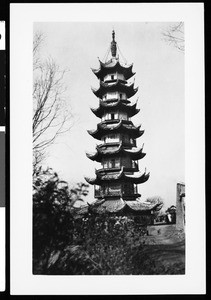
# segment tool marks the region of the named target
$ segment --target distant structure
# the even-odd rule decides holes
[[[111,59],[105,61],[104,63],[99,60],[100,68],[92,70],[99,80],[100,86],[98,89],[92,89],[94,94],[99,98],[99,107],[90,109],[101,121],[97,126],[97,130],[87,130],[90,135],[102,143],[96,147],[95,153],[87,153],[87,158],[101,163],[102,167],[96,171],[96,178],[85,177],[86,181],[90,184],[95,186],[95,198],[97,198],[94,205],[98,212],[104,211],[113,213],[124,212],[147,213],[151,214],[153,209],[157,209],[158,203],[141,202],[138,197],[142,196],[138,192],[137,185],[146,182],[149,178],[149,173],[143,172],[139,172],[138,160],[142,159],[145,155],[143,151],[143,147],[137,148],[135,140],[143,135],[144,130],[140,130],[140,126],[136,127],[130,119],[140,111],[136,108],[137,100],[133,105],[129,99],[136,94],[138,88],[134,88],[134,83],[128,84],[128,80],[135,74],[132,70],[133,64],[129,65],[121,63],[117,51],[118,46],[115,40],[115,33],[113,30],[112,35],[112,41],[110,47]]]
[[[185,184],[183,183],[177,183],[177,188],[176,186],[177,191],[176,192],[177,196],[176,201],[176,228],[179,230],[185,230]]]

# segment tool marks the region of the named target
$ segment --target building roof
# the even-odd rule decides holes
[[[133,212],[137,212],[144,213],[152,211],[158,211],[162,208],[163,204],[158,200],[160,199],[154,199],[154,201],[142,201],[138,198],[135,200],[125,200],[121,198],[117,199],[98,199],[92,203],[83,207],[75,209],[74,210],[76,216],[79,215],[83,216],[83,215],[88,213],[90,210],[97,213],[116,213],[129,209],[129,211]]]
[[[96,161],[101,162],[102,158],[103,157],[108,156],[113,156],[117,154],[128,154],[131,158],[133,160],[138,160],[143,158],[146,154],[147,153],[143,153],[143,145],[141,148],[133,147],[130,149],[125,149],[121,141],[119,145],[116,149],[112,148],[106,147],[103,148],[98,146],[96,147],[96,151],[92,153],[86,153],[87,157],[94,161]]]
[[[103,95],[108,92],[117,91],[124,93],[126,93],[127,98],[129,98],[136,94],[137,90],[138,92],[138,87],[136,88],[134,88],[134,83],[130,84],[131,85],[126,84],[120,80],[115,81],[117,82],[111,83],[105,83],[102,81],[100,81],[100,87],[97,89],[92,88],[93,93],[97,96],[97,97],[102,98]]]
[[[147,201],[143,202],[139,199],[133,200],[124,200],[121,198],[117,199],[111,199],[107,200],[105,199],[101,200],[97,200],[93,203],[90,205],[92,209],[98,213],[103,213],[107,212],[112,213],[116,213],[128,208],[129,208],[130,211],[141,212],[145,212],[156,211],[161,209],[160,203],[156,201],[153,203],[147,203]]]
[[[104,77],[108,74],[118,72],[121,74],[123,74],[126,80],[127,80],[133,76],[134,74],[135,76],[135,72],[132,71],[133,64],[127,65],[122,65],[117,58],[112,58],[111,60],[105,63],[99,60],[100,65],[99,69],[92,69],[93,73],[97,76],[98,79],[103,80]]]
[[[111,102],[111,103],[104,101],[103,101],[100,99],[98,108],[91,108],[92,112],[98,117],[101,118],[103,115],[105,110],[107,111],[111,111],[113,108],[118,109],[122,111],[126,111],[128,115],[128,117],[131,117],[137,114],[137,113],[141,110],[136,108],[137,104],[137,100],[134,104],[130,105],[127,104],[120,100],[120,99],[115,102]]]
[[[124,167],[122,167],[120,171],[116,173],[117,172],[113,173],[103,174],[97,171],[96,172],[96,177],[94,178],[85,177],[85,178],[88,183],[94,185],[92,184],[100,185],[104,182],[115,181],[124,181],[131,182],[137,184],[143,183],[149,179],[150,173],[146,173],[146,169],[144,173],[139,172],[135,172],[133,175],[129,175],[124,172]]]
[[[144,131],[145,130],[140,130],[141,125],[136,127],[137,126],[134,126],[132,122],[126,122],[123,120],[121,120],[117,123],[107,123],[106,121],[97,125],[97,129],[89,130],[87,130],[90,135],[99,140],[101,140],[102,136],[106,134],[120,132],[128,133],[129,134],[131,138],[137,138],[143,135]]]

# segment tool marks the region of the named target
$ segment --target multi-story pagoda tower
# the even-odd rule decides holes
[[[138,192],[137,185],[143,183],[148,180],[149,176],[146,172],[139,172],[139,168],[138,161],[144,157],[143,148],[136,147],[136,139],[143,135],[144,130],[140,130],[140,126],[136,127],[130,119],[140,111],[136,107],[137,101],[132,105],[131,99],[139,89],[134,87],[134,83],[130,84],[127,81],[136,74],[132,70],[133,64],[127,65],[120,62],[115,39],[115,33],[113,30],[112,35],[112,40],[110,48],[111,55],[111,59],[104,63],[100,61],[100,68],[92,70],[99,80],[100,85],[98,89],[92,89],[94,94],[99,98],[99,106],[95,109],[91,109],[96,116],[101,119],[95,130],[87,130],[90,135],[101,142],[96,148],[96,152],[92,153],[87,153],[87,157],[92,160],[101,163],[102,167],[96,171],[96,178],[90,178],[86,177],[87,182],[95,186],[95,197],[97,200],[94,205],[99,211],[104,210],[111,212],[117,212],[125,210],[142,211],[148,208],[139,200],[140,195]]]

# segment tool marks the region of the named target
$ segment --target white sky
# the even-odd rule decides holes
[[[75,123],[71,130],[60,137],[55,145],[51,147],[46,163],[60,174],[61,178],[71,183],[84,181],[83,175],[94,176],[94,169],[101,165],[90,160],[86,156],[85,151],[94,151],[97,141],[87,133],[87,129],[95,129],[100,120],[90,111],[90,107],[98,107],[98,99],[92,92],[90,87],[98,87],[99,84],[97,78],[92,72],[90,68],[99,68],[98,56],[102,61],[111,41],[111,32],[114,27],[116,34],[116,40],[122,52],[128,63],[134,63],[133,70],[137,73],[130,81],[135,77],[135,86],[139,86],[138,93],[130,99],[135,101],[139,96],[138,107],[142,110],[132,119],[135,125],[141,124],[145,132],[137,141],[137,146],[144,144],[144,150],[147,155],[139,162],[140,172],[146,167],[150,174],[150,178],[146,183],[139,185],[139,191],[142,195],[142,199],[158,195],[164,199],[166,207],[176,202],[176,182],[185,181],[184,159],[185,155],[185,131],[184,66],[184,54],[174,48],[163,41],[162,30],[168,27],[171,23],[97,23],[34,23],[34,30],[42,31],[46,37],[45,41],[42,46],[42,55],[53,57],[62,68],[69,68],[69,72],[65,77],[65,82],[67,86],[66,101],[75,117]],[[90,193],[86,200],[93,201],[93,187],[90,185]]]

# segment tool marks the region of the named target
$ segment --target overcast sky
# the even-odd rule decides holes
[[[43,57],[51,56],[62,67],[70,70],[65,77],[65,83],[67,87],[66,101],[74,116],[74,125],[71,130],[59,138],[56,144],[50,148],[46,164],[58,172],[61,178],[72,184],[84,180],[84,176],[94,176],[94,169],[101,165],[90,160],[86,156],[85,151],[94,151],[98,141],[87,133],[87,129],[95,129],[100,120],[90,111],[90,107],[97,107],[99,102],[96,96],[91,92],[91,86],[97,88],[100,84],[90,68],[99,68],[98,56],[102,61],[110,45],[112,29],[115,29],[117,42],[123,55],[129,64],[134,63],[133,70],[137,74],[128,81],[132,82],[135,77],[135,87],[140,86],[137,94],[130,99],[135,101],[139,96],[138,106],[141,110],[132,120],[136,126],[141,124],[145,132],[137,141],[137,146],[144,144],[144,151],[147,155],[139,163],[140,172],[146,168],[150,173],[150,179],[139,186],[139,191],[142,195],[141,199],[159,195],[165,202],[165,207],[176,203],[176,182],[185,182],[184,158],[185,154],[185,125],[184,72],[184,54],[165,42],[161,33],[172,23],[128,23],[34,23],[34,30],[44,32],[45,38],[41,49]],[[93,201],[93,186],[90,186],[90,193],[86,200]]]

